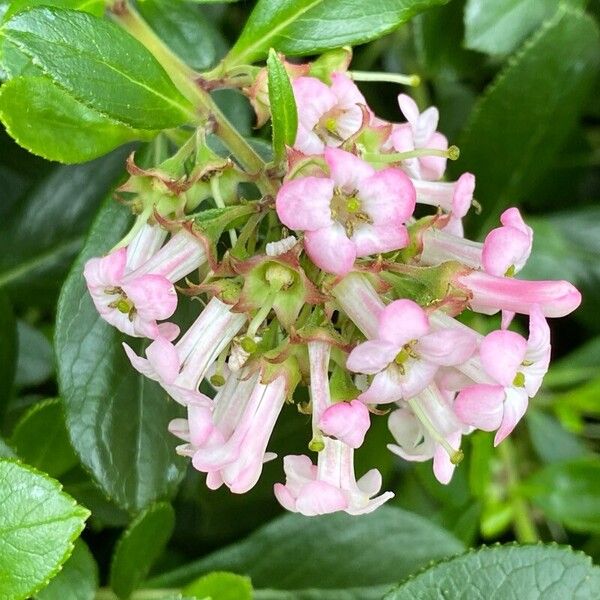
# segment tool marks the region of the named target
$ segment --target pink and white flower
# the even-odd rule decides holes
[[[467,373],[478,383],[466,387],[459,392],[454,405],[455,412],[463,423],[487,431],[496,431],[495,446],[508,436],[526,412],[529,399],[537,394],[548,368],[551,349],[549,328],[540,307],[534,304],[530,313],[529,337],[526,341],[520,334],[506,330],[497,330],[487,335],[480,344],[479,355],[480,364],[475,366]]]
[[[283,507],[293,512],[298,512],[306,516],[312,516],[342,511],[354,515],[370,513],[395,495],[390,491],[377,496],[382,486],[382,476],[376,468],[369,471],[357,481],[355,477],[353,461],[354,449],[343,442],[329,438],[324,439],[325,448],[319,453],[318,465],[314,465],[307,455],[289,455],[284,458],[285,484],[277,483],[274,487],[275,496]]]
[[[349,370],[374,376],[369,389],[360,395],[359,399],[367,404],[383,404],[411,398],[425,389],[433,380],[440,367],[460,364],[472,355],[476,347],[476,338],[467,331],[453,328],[431,331],[428,316],[420,306],[411,300],[404,299],[395,301],[384,308],[379,317],[377,338],[361,343],[353,349],[348,358],[346,365]]]
[[[475,242],[434,227],[427,228],[422,234],[421,239],[422,251],[420,257],[421,262],[428,265],[437,265],[450,260],[456,260],[473,269],[482,269],[489,274],[501,276],[516,274],[523,268],[531,252],[533,240],[533,230],[525,224],[517,208],[510,208],[503,212],[500,218],[502,226],[494,229],[488,234],[483,243]]]
[[[408,123],[396,124],[392,127],[391,142],[395,152],[408,152],[417,149],[429,149],[448,150],[448,142],[445,136],[436,130],[438,125],[439,115],[437,108],[431,106],[421,113],[413,99],[404,94],[399,94],[398,101],[400,108]],[[440,156],[424,156],[403,161],[402,167],[411,177],[421,180],[439,180],[445,173],[447,158]]]
[[[457,463],[462,457],[459,450],[462,436],[468,429],[461,423],[453,412],[451,399],[440,391],[437,385],[431,384],[408,403],[400,403],[398,408],[389,415],[388,427],[394,438],[396,443],[387,445],[390,451],[406,460],[421,462],[433,459],[433,473],[440,483],[446,484],[450,481]]]
[[[465,217],[473,202],[473,195],[475,187],[475,176],[468,172],[463,174],[454,182],[425,181],[416,179],[411,179],[416,191],[416,202],[438,208],[451,216],[443,230],[458,236],[464,236],[462,218]]]
[[[173,344],[165,338],[159,337],[152,342],[145,351],[146,358],[139,357],[126,343],[122,344],[134,368],[147,377],[157,382],[178,402],[184,405],[199,403],[205,406],[209,399],[198,391],[198,387],[209,368],[241,329],[247,316],[231,312],[231,307],[214,297],[188,330],[177,343]]]
[[[205,262],[207,258],[203,244],[191,234],[184,230],[177,233],[160,249],[165,234],[158,228],[144,225],[128,247],[119,248],[104,257],[89,259],[84,268],[84,275],[89,292],[101,317],[122,332],[135,337],[147,337],[153,339],[160,337],[172,339],[178,334],[178,327],[167,322],[160,325],[156,322],[172,316],[177,306],[177,296],[173,284]]]
[[[298,77],[292,83],[298,114],[298,129],[294,147],[305,154],[321,154],[327,146],[339,146],[345,140],[357,132],[361,127],[363,120],[361,105],[366,107],[366,102],[363,96],[351,79],[343,73],[338,72],[331,74],[332,83],[330,87],[318,79],[311,77]]]
[[[387,168],[377,172],[368,164],[350,153],[335,148],[326,148],[325,158],[330,170],[330,177],[303,177],[286,182],[281,188],[276,199],[276,210],[281,222],[292,230],[305,231],[304,243],[307,254],[316,265],[330,273],[344,275],[352,269],[356,258],[403,248],[408,244],[408,235],[404,224],[412,215],[415,205],[414,189],[408,177],[398,168]]]

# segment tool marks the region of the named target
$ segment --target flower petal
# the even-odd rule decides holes
[[[299,122],[308,130],[312,130],[322,117],[337,104],[337,97],[326,84],[315,78],[311,77],[297,77],[292,83],[293,90],[297,108]]]
[[[370,387],[357,398],[366,404],[383,404],[395,402],[402,399],[402,390],[400,376],[398,369],[393,365],[379,373],[374,377]]]
[[[351,238],[355,245],[357,257],[362,257],[374,254],[383,253],[404,248],[409,244],[409,238],[407,230],[403,225],[395,225],[382,224],[378,225],[360,224],[355,230]]]
[[[506,398],[504,404],[504,412],[501,424],[494,438],[494,445],[496,446],[504,440],[514,429],[527,410],[528,404],[528,397],[526,391],[522,388],[506,388]]]
[[[343,227],[339,223],[335,223],[331,226],[313,231],[306,231],[304,242],[306,252],[310,258],[318,267],[327,272],[338,275],[345,275],[352,270],[356,257],[356,251],[354,243],[347,237]]]
[[[84,277],[89,288],[102,287],[119,286],[125,273],[127,254],[127,248],[120,248],[104,257],[89,259],[86,263],[84,269]]]
[[[122,289],[127,296],[134,304],[137,315],[144,320],[159,320],[166,319],[172,316],[177,306],[177,294],[173,285],[169,280],[160,275],[149,274],[138,277],[127,283],[122,285]]]
[[[162,381],[168,384],[172,384],[179,373],[181,367],[181,363],[175,346],[164,338],[158,338],[151,343],[146,350],[146,355],[152,366]]]
[[[334,183],[331,179],[308,176],[289,181],[283,184],[276,197],[276,211],[281,222],[292,230],[306,230],[311,231],[332,225],[330,204],[333,196]]]
[[[405,344],[413,340],[418,339],[429,332],[429,320],[424,310],[416,303],[407,299],[401,299],[390,303],[381,313],[379,320],[379,324],[378,335],[380,339],[393,343],[399,348]]]
[[[347,506],[347,500],[345,494],[338,488],[332,485],[322,481],[315,481],[307,484],[303,487],[298,496],[295,507],[298,512],[306,516],[313,516],[332,513],[344,510]]]
[[[336,186],[342,188],[346,193],[351,193],[358,189],[359,182],[364,179],[371,176],[375,171],[371,165],[354,155],[341,149],[329,147],[324,152],[325,159],[330,169],[330,175]]]
[[[423,358],[438,365],[447,366],[459,365],[468,359],[475,352],[477,345],[477,338],[474,332],[472,333],[466,330],[455,328],[457,329],[444,329],[430,333],[420,338],[415,349],[418,354]]]
[[[353,349],[347,359],[346,366],[350,371],[369,374],[375,374],[386,368],[394,359],[401,347],[386,341],[376,340],[370,340],[360,344]]]
[[[504,411],[505,387],[486,384],[477,384],[463,389],[458,394],[454,404],[454,410],[459,419],[465,424],[475,427],[484,431],[493,431],[499,428],[502,422]]]
[[[327,408],[323,413],[319,422],[319,427],[326,435],[334,437],[352,447],[353,448],[358,448],[362,445],[366,433],[370,426],[370,421],[369,412],[366,405],[356,399],[351,402],[339,402]]]
[[[496,330],[487,335],[481,342],[479,350],[482,364],[487,374],[503,386],[511,386],[515,377],[521,366],[526,354],[527,348],[527,342],[522,336],[514,332],[506,330]]]

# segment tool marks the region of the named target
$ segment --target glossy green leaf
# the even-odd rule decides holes
[[[50,6],[87,12],[99,17],[103,16],[105,2],[102,0],[12,0],[7,10],[4,14],[2,21],[6,21],[15,14],[22,11],[38,6]]]
[[[73,260],[83,245],[84,235],[102,199],[106,197],[116,179],[124,170],[125,151],[118,151],[106,157],[84,165],[57,168],[24,198],[18,204],[3,221],[0,239],[0,288],[5,287],[16,305],[52,306],[56,299],[59,288]]]
[[[594,600],[600,585],[600,569],[593,566],[590,558],[581,553],[576,553],[569,549],[555,546],[528,546],[506,545],[472,550],[463,555],[435,565],[410,579],[385,595],[384,600],[437,600],[441,598],[468,598],[473,591],[488,598],[542,600]]]
[[[162,67],[145,47],[114,23],[100,19],[87,13],[64,9],[39,7],[15,15],[3,25],[0,31],[4,37],[43,70],[46,75],[85,105],[93,108],[110,117],[133,127],[145,129],[159,129],[177,126],[193,118],[191,105],[179,92]]]
[[[146,577],[156,559],[160,556],[172,534],[175,520],[175,514],[170,504],[160,503],[151,506],[137,517],[130,525],[118,541],[112,559],[110,575],[110,586],[120,598],[128,598]]]
[[[588,93],[600,56],[598,27],[591,18],[577,11],[561,8],[553,19],[547,22],[524,46],[502,71],[480,100],[473,111],[465,132],[460,142],[461,157],[452,171],[471,171],[477,175],[476,197],[483,207],[483,218],[477,219],[477,224],[485,231],[496,225],[499,213],[510,203],[516,203],[523,198],[551,163],[575,121]]]
[[[18,77],[7,82],[0,89],[0,118],[10,134],[19,144],[31,152],[47,159],[67,163],[74,163],[87,161],[107,153],[116,147],[133,140],[147,140],[154,136],[155,132],[144,130],[137,130],[108,117],[78,101],[69,93],[44,77]],[[22,111],[24,104],[28,107],[27,112]]]
[[[256,61],[267,56],[270,47],[287,55],[300,55],[313,54],[345,45],[361,44],[385,35],[418,13],[430,7],[442,4],[447,0],[372,0],[368,2],[361,0],[259,0],[236,43],[224,61],[227,67]]]
[[[124,235],[131,223],[131,217],[128,209],[110,200],[101,210],[83,249],[63,287],[58,307],[55,338],[60,394],[64,401],[67,425],[72,443],[81,460],[108,497],[126,510],[137,512],[158,499],[173,494],[187,464],[174,451],[175,442],[167,433],[168,422],[180,413],[175,402],[170,400],[159,385],[137,373],[131,366],[121,345],[125,337],[100,318],[87,292],[82,274],[84,263],[90,258],[104,254]],[[142,353],[143,341],[127,339],[136,352]]]
[[[468,0],[465,9],[465,44],[468,48],[491,54],[505,54],[514,50],[532,31],[557,10],[561,0]],[[572,6],[584,6],[585,2],[581,0],[566,0]]]
[[[271,49],[267,60],[269,101],[271,112],[272,134],[273,153],[275,161],[280,161],[286,156],[286,146],[292,146],[295,140],[298,126],[298,115],[293,90],[286,70],[275,51]]]
[[[54,359],[52,346],[44,334],[24,321],[19,320],[17,324],[18,344],[19,348],[15,381],[15,385],[19,388],[39,385],[48,380],[54,371]]]
[[[561,523],[572,530],[585,532],[589,531],[600,532],[600,459],[592,457],[551,464],[533,474],[523,485],[523,491],[533,502],[543,510],[547,518]]]
[[[0,290],[0,414],[2,414],[9,401],[15,376],[17,361],[18,344],[17,329],[17,325],[11,304],[6,294]]]
[[[0,560],[0,599],[5,600],[23,600],[34,594],[56,574],[73,550],[73,543],[82,530],[89,511],[78,505],[62,491],[59,483],[34,469],[12,460],[2,459],[0,463]]]
[[[94,558],[86,544],[79,538],[75,544],[73,552],[61,571],[51,580],[50,584],[39,592],[36,596],[36,600],[94,600],[98,584],[98,569]]]
[[[78,460],[69,440],[65,424],[61,403],[59,399],[51,399],[36,404],[24,414],[18,422],[10,439],[10,443],[22,460],[28,464],[54,477],[59,477],[77,464]]]
[[[137,2],[137,8],[144,19],[172,50],[176,54],[189,66],[198,70],[205,70],[214,65],[226,50],[226,43],[222,36],[207,17],[200,9],[180,0],[142,0]]]
[[[253,594],[251,581],[248,577],[226,572],[214,572],[199,578],[185,587],[182,592],[185,595],[201,599],[208,598],[212,600],[253,600]]]
[[[423,518],[397,508],[385,506],[371,514],[355,517],[341,513],[311,518],[293,514],[287,514],[275,520],[249,536],[246,540],[217,551],[201,560],[154,579],[152,585],[158,587],[170,587],[184,584],[200,575],[218,570],[229,571],[249,575],[255,588],[276,586],[283,590],[308,589],[340,589],[391,584],[432,560],[456,554],[465,547],[451,535]]]

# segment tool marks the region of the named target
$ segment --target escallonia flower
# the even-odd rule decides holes
[[[377,336],[354,347],[348,358],[346,365],[350,371],[374,376],[369,388],[358,397],[365,404],[383,404],[409,399],[423,391],[434,379],[440,367],[457,365],[463,363],[475,352],[477,339],[466,330],[449,328],[432,331],[427,314],[419,305],[407,299],[393,301],[381,311],[378,321]]]
[[[517,333],[507,330],[493,331],[482,340],[479,347],[479,358],[460,369],[477,383],[461,388],[454,405],[454,410],[463,423],[487,431],[496,431],[494,443],[498,444],[509,435],[526,412],[529,399],[536,395],[540,388],[549,365],[551,348],[550,341],[550,330],[539,305],[532,305],[530,312],[529,336],[527,340]]]
[[[281,222],[292,230],[304,232],[304,247],[311,260],[324,271],[343,276],[352,269],[356,258],[403,248],[408,242],[408,235],[404,224],[413,213],[415,204],[414,189],[407,176],[399,169],[392,167],[376,171],[368,164],[350,153],[335,148],[327,148],[324,155],[329,171],[329,177],[303,177],[287,181],[278,192],[276,199],[277,214]]]
[[[178,326],[168,323],[158,325],[157,321],[168,319],[173,315],[177,306],[177,295],[173,284],[206,262],[207,255],[203,242],[184,228],[179,231],[161,248],[166,233],[157,226],[145,225],[127,246],[113,251],[103,258],[91,258],[84,267],[84,278],[93,301],[101,317],[122,332],[135,337],[147,337],[153,339],[160,337],[173,339],[179,332]]]

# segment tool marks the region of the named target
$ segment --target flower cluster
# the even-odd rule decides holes
[[[345,67],[326,73],[309,65],[287,65],[298,113],[298,133],[283,165],[271,165],[262,175],[275,191],[243,199],[240,184],[257,180],[232,160],[216,154],[202,131],[167,162],[147,171],[129,163],[131,178],[122,191],[136,194],[133,203],[139,216],[133,230],[114,251],[86,263],[84,275],[99,316],[128,336],[149,338],[143,357],[123,343],[133,368],[159,384],[188,414],[173,421],[168,431],[183,442],[175,449],[204,474],[211,490],[225,485],[234,493],[245,493],[257,483],[264,463],[277,457],[267,448],[279,415],[292,404],[312,418],[307,447],[314,454],[284,456],[285,483],[275,484],[275,496],[286,509],[312,516],[341,510],[354,515],[371,512],[394,495],[382,491],[382,477],[376,467],[356,479],[353,453],[362,446],[373,419],[387,414],[391,452],[409,461],[432,461],[437,480],[447,484],[462,457],[461,439],[476,429],[494,432],[497,445],[515,428],[541,384],[551,356],[548,317],[566,316],[580,304],[580,293],[566,281],[529,281],[515,278],[532,252],[532,232],[515,207],[507,209],[482,243],[464,238],[463,219],[475,203],[475,176],[466,172],[455,181],[443,180],[447,160],[456,158],[457,151],[437,129],[438,111],[432,107],[422,112],[408,95],[399,95],[399,123],[386,122],[375,115]],[[172,320],[182,295],[195,297],[204,308],[183,334]],[[502,315],[501,328],[483,336],[456,317],[473,312]],[[246,91],[262,122],[269,111],[265,70]],[[529,316],[529,338],[509,329],[516,313]],[[309,403],[300,402],[300,386],[308,389]]]

